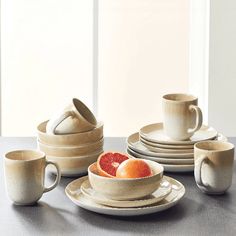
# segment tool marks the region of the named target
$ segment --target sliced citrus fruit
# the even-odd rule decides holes
[[[152,175],[152,171],[148,164],[145,161],[137,159],[128,159],[120,164],[116,172],[116,177],[119,178],[138,178],[147,177]]]
[[[97,163],[97,167],[99,175],[112,178],[116,176],[116,173],[117,169],[121,163],[130,158],[126,155],[121,153],[115,152],[104,152],[106,153],[102,153],[98,158]]]

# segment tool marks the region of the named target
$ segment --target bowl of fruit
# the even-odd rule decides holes
[[[139,199],[151,194],[152,193],[157,190],[160,185],[163,175],[164,167],[156,162],[147,160],[132,158],[125,154],[120,153],[116,152],[107,152],[101,154],[95,163],[91,164],[88,169],[88,174],[90,183],[93,189],[97,192],[101,194],[110,199],[119,200],[128,200]]]

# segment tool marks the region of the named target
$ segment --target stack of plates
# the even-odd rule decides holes
[[[185,193],[185,187],[181,183],[174,179],[166,176],[164,176],[159,188],[152,194],[140,199],[132,200],[115,200],[109,199],[102,195],[98,193],[92,188],[90,183],[88,177],[86,176],[73,181],[66,186],[65,192],[69,199],[77,205],[85,209],[102,214],[112,215],[119,216],[128,216],[143,215],[162,211],[167,209],[177,204],[183,197]]]
[[[141,128],[139,134],[138,132],[131,135],[127,138],[127,153],[132,156],[136,158],[141,158],[158,162],[164,166],[164,171],[175,172],[189,172],[194,170],[194,157],[193,148],[194,144],[200,141],[207,140],[216,140],[227,141],[227,138],[221,134],[218,134],[214,128],[207,126],[203,125],[189,140],[183,141],[179,141],[171,140],[164,132],[163,127],[163,123],[156,123],[154,124],[148,125]]]
[[[96,127],[93,130],[81,133],[58,135],[52,135],[46,133],[46,129],[47,121],[41,123],[37,128],[38,144],[38,148],[45,153],[48,160],[55,162],[58,164],[61,170],[62,176],[74,176],[81,175],[87,173],[87,169],[90,164],[96,161],[98,157],[103,151],[103,122],[98,122]],[[49,170],[55,174],[55,169],[49,166]]]

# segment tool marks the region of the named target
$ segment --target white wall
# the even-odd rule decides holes
[[[35,135],[36,125],[40,122],[49,118],[53,113],[56,110],[72,97],[78,97],[92,107],[93,93],[92,86],[92,58],[93,54],[92,50],[93,40],[93,0],[1,0],[2,7],[1,11],[2,23],[2,46],[2,114],[2,134],[16,136]]]
[[[236,25],[236,0],[211,0],[210,23],[210,42],[209,65],[209,123],[221,132],[228,136],[236,136]]]
[[[162,121],[162,117],[161,98],[163,94],[171,92],[188,92],[189,26],[189,0],[101,0],[99,6],[99,97],[98,106],[99,116],[103,118],[105,123],[105,134],[109,136],[126,136],[133,132],[138,131],[140,127],[149,123]]]

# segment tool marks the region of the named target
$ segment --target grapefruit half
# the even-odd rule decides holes
[[[99,175],[112,178],[116,177],[116,173],[117,169],[122,162],[129,159],[130,158],[126,155],[122,153],[116,152],[104,152],[98,157],[97,164],[97,168]]]

